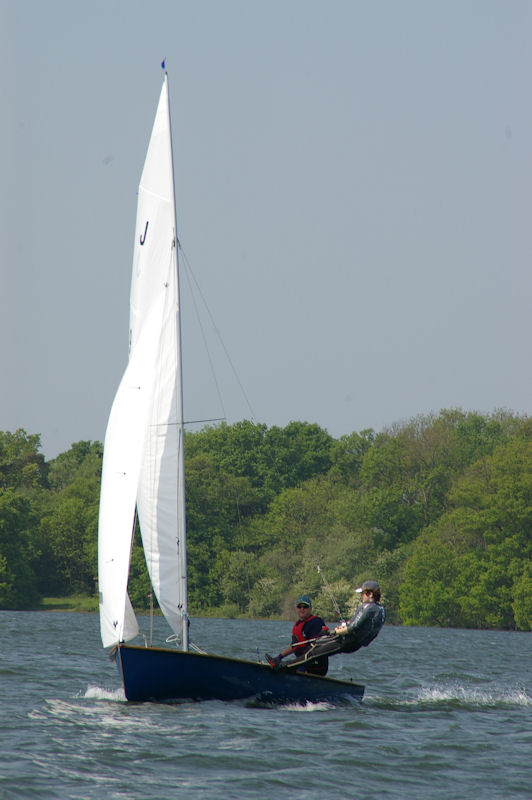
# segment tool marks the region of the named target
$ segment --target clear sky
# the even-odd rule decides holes
[[[356,0],[206,0],[157,2],[0,0],[1,172],[0,429],[42,434],[42,451],[50,459],[80,440],[103,440],[110,406],[127,359],[129,287],[137,189],[162,80],[161,59],[166,58],[170,81],[179,239],[258,421],[283,426],[293,419],[317,423],[336,436],[371,427],[376,430],[414,416],[453,407],[490,412],[500,407],[531,415],[532,173],[532,3],[525,0],[360,2]],[[230,423],[252,414],[214,344],[210,345],[224,402],[223,413],[213,388],[188,286],[184,285],[185,417],[193,420],[225,415]],[[214,325],[203,321],[208,336]]]

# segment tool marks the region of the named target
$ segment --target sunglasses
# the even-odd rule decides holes
[[[311,607],[306,604],[300,604],[296,607],[299,609],[306,608],[308,608]]]

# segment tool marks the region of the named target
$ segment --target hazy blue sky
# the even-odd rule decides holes
[[[531,333],[532,241],[532,2],[512,0],[365,2],[354,0],[224,0],[150,2],[0,0],[1,99],[1,380],[0,429],[42,434],[43,453],[50,459],[83,438],[103,440],[109,409],[127,357],[129,287],[137,189],[162,80],[161,59],[166,56],[170,82],[180,242],[214,317],[258,421],[282,426],[295,419],[316,422],[336,436],[455,406],[489,412],[501,407],[532,414]],[[184,285],[185,417],[192,419],[221,416],[187,289]],[[228,422],[251,416],[249,410],[213,345]]]

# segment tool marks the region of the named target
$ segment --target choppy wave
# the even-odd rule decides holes
[[[83,696],[84,698],[89,699],[104,700],[118,702],[125,702],[126,698],[122,687],[112,690],[111,690],[97,686],[89,685]]]
[[[326,701],[314,702],[308,702],[301,704],[288,704],[281,706],[281,710],[288,711],[308,713],[327,711],[329,711],[335,707],[334,705]]]
[[[366,705],[374,705],[382,708],[388,706],[398,709],[404,708],[408,710],[425,708],[429,710],[440,707],[464,708],[469,710],[510,707],[532,707],[532,695],[521,687],[509,687],[505,689],[489,690],[454,684],[456,685],[442,686],[422,687],[409,696],[400,698],[372,698],[367,700]]]
[[[522,688],[511,688],[496,692],[461,686],[451,686],[449,687],[435,687],[422,689],[419,694],[419,701],[424,702],[432,702],[437,703],[450,701],[470,705],[487,706],[532,706],[532,697]]]

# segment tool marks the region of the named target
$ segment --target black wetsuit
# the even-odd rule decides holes
[[[307,659],[323,656],[329,656],[341,652],[351,653],[364,646],[368,646],[378,634],[385,620],[385,611],[383,606],[375,602],[367,602],[359,605],[356,611],[347,624],[347,631],[346,635],[333,634],[320,638],[305,655]]]

